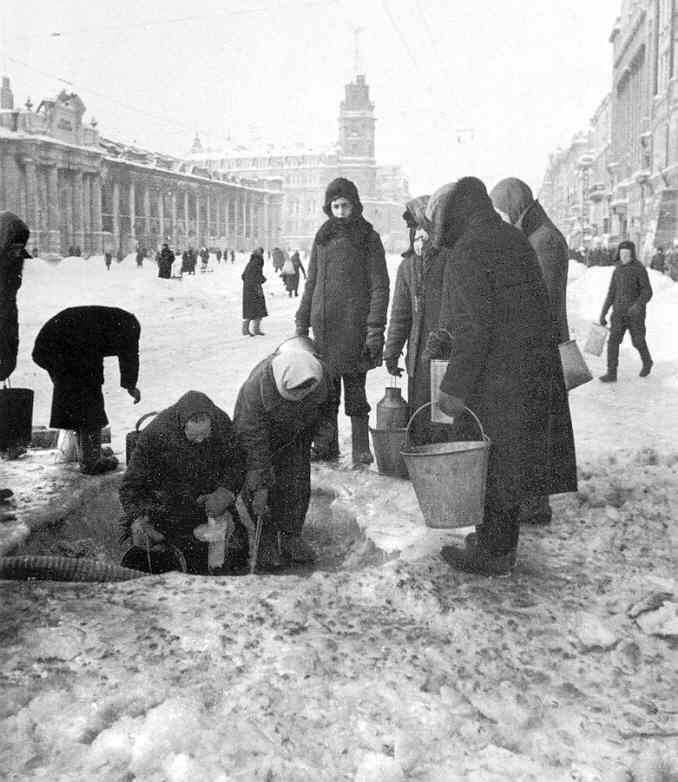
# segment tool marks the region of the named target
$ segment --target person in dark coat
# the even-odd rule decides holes
[[[647,271],[637,258],[635,244],[630,241],[624,241],[619,244],[616,260],[617,265],[612,275],[607,295],[600,315],[600,324],[605,326],[608,311],[612,306],[611,326],[607,348],[607,373],[599,378],[603,382],[616,382],[619,357],[619,347],[627,330],[630,332],[632,343],[640,355],[642,366],[639,375],[643,377],[649,376],[653,362],[646,341],[646,305],[652,297],[652,290]]]
[[[276,246],[272,251],[272,260],[274,271],[279,274],[282,270],[285,263],[286,257],[286,253],[280,248]]]
[[[296,251],[291,255],[290,259],[294,269],[294,273],[291,279],[291,291],[296,298],[297,298],[300,279],[300,272],[304,277],[304,281],[306,278],[306,271],[303,265],[298,251]]]
[[[200,251],[199,255],[201,260],[201,272],[207,271],[209,260],[209,252],[207,248],[203,246]]]
[[[24,259],[33,257],[26,251],[26,244],[30,235],[27,225],[14,213],[3,210],[0,214],[0,381],[5,381],[16,368],[19,340],[17,295],[22,283]]]
[[[650,263],[650,268],[657,271],[662,274],[664,274],[666,270],[666,258],[664,252],[663,246],[658,246],[656,252],[653,256]]]
[[[315,346],[307,337],[294,337],[281,345],[276,352],[257,364],[241,388],[235,405],[234,422],[238,443],[246,457],[247,473],[244,492],[255,516],[263,516],[265,524],[258,561],[266,568],[280,565],[275,538],[279,531],[281,553],[293,561],[308,562],[314,559],[314,552],[302,539],[301,534],[310,499],[310,451],[312,439],[318,423],[327,412],[330,386],[327,374],[315,351]]]
[[[135,316],[119,308],[96,306],[83,306],[65,309],[46,322],[37,334],[32,356],[37,365],[48,371],[54,385],[50,423],[51,427],[77,431],[80,468],[84,474],[98,474],[117,467],[117,460],[113,455],[103,456],[101,450],[101,430],[108,422],[104,407],[102,387],[104,381],[103,360],[105,356],[118,356],[121,388],[126,389],[137,405],[141,397],[138,387],[140,326]]]
[[[143,267],[143,262],[145,255],[145,250],[142,246],[137,250],[136,257],[136,264],[139,268]]]
[[[315,458],[334,460],[339,456],[337,418],[343,381],[345,414],[351,417],[352,439],[352,458],[355,465],[372,463],[373,457],[369,447],[368,418],[370,409],[365,390],[366,372],[382,364],[385,327],[389,296],[389,280],[384,251],[380,236],[362,215],[363,209],[355,183],[345,178],[337,178],[327,186],[323,210],[329,219],[319,228],[314,239],[305,287],[296,316],[297,334],[307,335],[311,327],[321,357],[331,375],[334,412],[314,441]]]
[[[448,367],[440,387],[439,405],[443,412],[456,418],[453,427],[458,439],[479,439],[476,424],[465,411],[466,405],[477,414],[491,440],[483,521],[462,547],[444,547],[442,556],[456,568],[484,574],[509,573],[515,563],[521,501],[530,496],[576,491],[577,485],[573,434],[558,347],[558,336],[552,320],[547,291],[536,255],[522,232],[504,222],[495,211],[482,181],[469,176],[454,184],[439,215],[426,215],[439,222],[433,231],[444,257],[445,268],[439,326],[453,335]]]
[[[108,250],[104,252],[104,256],[105,264],[107,271],[110,271],[111,266],[112,262],[112,252]]]
[[[225,569],[239,568],[247,564],[247,534],[237,520],[235,499],[242,486],[245,474],[243,457],[237,446],[233,426],[229,416],[201,392],[188,391],[174,404],[161,412],[142,431],[136,443],[120,486],[120,499],[125,515],[123,521],[124,539],[131,538],[132,547],[123,558],[124,566],[157,572],[173,569],[176,564],[161,554],[165,544],[179,548],[185,559],[188,573],[205,573],[207,569],[207,544],[196,539],[192,531],[211,517],[224,522],[231,539]],[[149,549],[154,546],[160,549],[149,565]]]
[[[534,250],[540,266],[549,297],[552,318],[557,325],[558,338],[561,343],[570,340],[566,308],[567,282],[569,263],[567,243],[563,235],[549,218],[540,203],[534,198],[531,190],[525,182],[516,178],[508,178],[500,181],[490,193],[490,197],[496,210],[512,225],[519,229],[526,237]],[[539,496],[526,499],[521,505],[520,522],[541,525],[550,523],[552,516],[548,496]]]
[[[158,278],[168,279],[171,278],[172,266],[176,257],[167,243],[163,243],[158,262]]]
[[[408,376],[408,412],[411,417],[421,406],[431,401],[430,361],[424,351],[428,335],[438,328],[443,274],[440,252],[433,247],[430,235],[430,225],[425,216],[425,208],[430,196],[422,196],[408,202],[403,216],[410,233],[410,247],[405,253],[398,269],[392,301],[384,352],[384,363],[390,375],[400,376],[403,370],[399,366],[400,355],[406,344],[405,368]],[[410,432],[413,441],[418,444],[437,441],[444,438],[446,427],[431,422],[430,415],[422,412],[412,422]]]
[[[262,284],[267,280],[263,274],[264,256],[263,248],[258,248],[251,254],[250,259],[241,276],[243,283],[242,306],[242,334],[250,336],[264,335],[260,328],[261,320],[268,315]],[[253,330],[249,330],[252,322]]]

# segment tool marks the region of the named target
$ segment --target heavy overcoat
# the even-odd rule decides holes
[[[450,362],[440,389],[462,400],[478,415],[491,441],[487,486],[487,501],[494,506],[515,506],[528,496],[573,491],[577,488],[573,433],[555,332],[546,289],[536,255],[522,232],[502,221],[492,208],[481,182],[472,178],[460,180],[451,201],[453,235],[444,250],[445,268],[440,324],[453,334]],[[477,439],[477,428],[463,416],[456,427],[460,433]],[[483,188],[478,193],[475,182]]]
[[[259,253],[253,252],[241,276],[243,283],[242,314],[244,320],[259,319],[268,316],[262,284],[267,280],[263,273],[264,258]]]
[[[234,423],[238,444],[244,454],[248,471],[256,471],[260,476],[260,485],[269,489],[269,504],[277,526],[282,531],[298,535],[304,522],[310,498],[310,451],[312,439],[319,420],[329,414],[329,387],[326,372],[316,388],[301,400],[293,401],[283,398],[276,387],[271,364],[273,356],[269,356],[254,367],[238,394],[234,414]]]
[[[50,426],[69,430],[94,429],[108,424],[101,387],[104,381],[103,360],[105,356],[118,356],[120,372],[120,386],[126,389],[135,389],[138,379],[140,326],[135,316],[119,308],[96,306],[84,306],[65,309],[45,323],[37,335],[32,356],[35,363],[48,371],[54,384],[50,422]]]
[[[338,221],[328,220],[316,235],[313,245],[304,290],[296,317],[297,328],[312,328],[314,340],[322,358],[332,376],[365,371],[364,350],[368,326],[383,329],[386,322],[389,294],[389,281],[383,246],[379,234],[361,217],[345,230],[332,230]]]
[[[138,516],[149,515],[158,530],[173,538],[192,534],[194,527],[205,522],[205,511],[195,503],[197,498],[223,487],[236,494],[241,488],[244,480],[244,461],[237,447],[233,425],[228,415],[201,392],[189,391],[173,405],[161,412],[143,429],[135,446],[120,487],[120,500],[129,523]],[[184,428],[188,419],[199,414],[209,415],[212,423],[212,435],[201,443],[192,443],[185,437]]]
[[[25,244],[29,237],[29,231],[25,223],[17,216],[11,212],[0,212],[0,380],[4,380],[15,370],[19,343],[18,312],[16,303],[17,293],[21,286],[24,258],[31,256],[24,250],[21,254],[25,257],[15,257],[10,251],[13,244]]]

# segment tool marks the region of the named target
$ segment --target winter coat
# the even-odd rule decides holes
[[[652,258],[650,264],[650,268],[664,274],[666,270],[666,263],[665,261],[666,257],[663,252],[657,252]]]
[[[237,494],[241,489],[244,478],[244,461],[237,447],[233,425],[228,415],[201,392],[188,391],[174,404],[161,412],[143,429],[137,441],[120,486],[120,501],[130,524],[137,517],[148,514],[162,533],[168,532],[162,525],[163,518],[184,519],[186,530],[171,530],[174,535],[190,533],[193,528],[204,521],[204,510],[194,502],[199,496],[210,493],[221,487]],[[212,428],[210,437],[200,443],[192,443],[186,437],[184,428],[188,419],[198,414],[206,414],[211,418]]]
[[[140,325],[135,316],[119,308],[96,306],[83,306],[65,309],[46,322],[37,335],[32,356],[36,364],[48,371],[54,384],[50,426],[69,430],[92,429],[104,426],[108,423],[101,388],[104,382],[103,359],[107,356],[118,356],[121,388],[134,389],[138,381]]]
[[[4,380],[15,370],[19,343],[18,312],[16,302],[17,293],[22,283],[22,278],[24,258],[32,256],[24,249],[22,258],[16,259],[10,256],[10,247],[15,244],[25,245],[29,238],[29,231],[25,223],[11,211],[0,212],[0,381]]]
[[[379,234],[361,217],[357,220],[342,221],[329,219],[317,233],[312,248],[305,287],[296,317],[297,328],[311,329],[320,353],[332,376],[365,371],[364,350],[368,327],[384,329],[389,297],[389,281],[383,246]]]
[[[272,251],[272,260],[274,271],[278,272],[282,269],[286,259],[286,253],[281,249],[275,246]]]
[[[254,251],[241,276],[243,283],[242,308],[242,316],[244,320],[255,319],[260,319],[267,316],[265,297],[262,286],[266,279],[263,273],[264,258]]]
[[[646,305],[653,295],[647,271],[640,261],[632,260],[626,264],[619,263],[614,270],[601,314],[601,319],[605,317],[610,307],[613,307],[612,318],[615,319],[630,315],[639,320],[644,320],[646,313]]]
[[[521,231],[503,222],[494,210],[481,181],[469,177],[459,181],[448,205],[446,222],[449,227],[444,253],[445,268],[439,325],[452,333],[451,357],[440,389],[461,400],[478,415],[491,441],[487,482],[487,503],[502,507],[516,505],[527,496],[573,491],[577,488],[574,440],[561,364],[545,284],[534,251]],[[459,433],[477,440],[477,427],[464,415],[455,426]]]
[[[533,198],[531,189],[519,179],[509,178],[499,183],[491,192],[491,199],[495,207],[509,216],[511,223],[525,235],[536,254],[546,286],[551,306],[551,313],[557,325],[560,343],[570,340],[566,308],[566,294],[569,263],[569,252],[565,238],[548,216],[539,202]]]
[[[172,266],[175,259],[175,255],[169,247],[163,245],[158,262],[158,277],[168,279],[171,277]]]

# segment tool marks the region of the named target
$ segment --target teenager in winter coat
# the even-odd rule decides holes
[[[425,216],[425,207],[430,197],[422,196],[408,202],[403,218],[408,226],[410,234],[410,247],[405,253],[398,269],[391,307],[384,353],[384,362],[390,375],[400,376],[399,357],[406,344],[405,368],[408,376],[408,410],[410,417],[423,405],[431,401],[430,361],[424,351],[429,333],[438,328],[443,274],[443,267],[439,251],[433,247],[430,235],[430,226]],[[432,442],[444,437],[446,427],[430,422],[430,411],[420,413],[412,423],[410,431],[413,441],[417,443]]]
[[[268,315],[262,284],[267,280],[263,274],[264,256],[263,248],[257,248],[251,255],[250,259],[241,276],[243,283],[242,306],[242,334],[252,336],[265,334],[260,329],[261,320]],[[254,329],[250,332],[250,321]]]
[[[118,356],[120,371],[120,386],[125,389],[137,405],[141,397],[138,387],[140,326],[135,316],[119,308],[96,306],[83,306],[65,309],[46,322],[37,335],[32,356],[35,363],[47,370],[54,385],[50,423],[51,427],[77,431],[80,468],[84,474],[97,474],[114,469],[118,463],[114,456],[104,456],[101,452],[101,428],[107,425],[102,388],[104,380],[104,356]]]
[[[649,376],[653,362],[646,341],[646,305],[653,295],[647,271],[637,258],[635,244],[630,241],[624,241],[619,244],[616,259],[617,265],[612,275],[607,295],[600,315],[600,325],[607,325],[606,315],[612,306],[611,325],[607,348],[607,373],[599,378],[603,382],[616,382],[619,356],[619,347],[627,330],[630,332],[632,343],[640,355],[642,365],[639,375],[643,377]]]
[[[28,227],[16,214],[4,210],[0,215],[0,381],[6,380],[16,368],[19,340],[18,313],[16,301],[18,291],[21,286],[24,260],[32,256],[25,249],[30,234]]]
[[[494,206],[510,224],[516,227],[525,235],[536,254],[548,292],[552,317],[557,325],[559,342],[569,341],[569,332],[566,308],[566,294],[569,263],[569,254],[566,240],[548,216],[539,202],[534,198],[531,190],[525,182],[516,178],[507,178],[499,182],[489,195]],[[550,523],[553,514],[547,496],[538,496],[526,499],[521,505],[520,522],[541,525]]]
[[[196,539],[192,531],[211,517],[226,520],[232,534],[226,568],[244,566],[247,559],[247,534],[236,520],[234,502],[244,480],[244,462],[238,449],[232,423],[228,415],[201,392],[188,391],[175,404],[160,412],[142,431],[136,443],[120,486],[120,500],[125,514],[123,539],[131,538],[132,546],[123,559],[123,564],[132,568],[159,572],[176,568],[176,561],[162,552],[167,543],[178,548],[184,556],[189,573],[207,572],[207,544]]]
[[[558,337],[552,321],[547,292],[535,253],[522,233],[503,221],[495,211],[482,181],[469,176],[456,182],[438,215],[426,214],[440,225],[434,229],[445,263],[440,325],[453,335],[448,368],[440,387],[440,408],[455,419],[456,439],[478,439],[477,425],[465,411],[466,405],[477,414],[491,440],[483,521],[467,539],[465,548],[445,547],[442,556],[456,568],[484,574],[508,573],[514,565],[519,532],[519,504],[529,496],[575,491],[577,487],[573,434],[558,348]]]
[[[296,317],[297,334],[307,335],[311,327],[320,355],[332,378],[332,397],[334,412],[314,441],[315,455],[322,459],[336,459],[339,455],[337,418],[343,382],[345,412],[351,419],[353,464],[368,464],[374,461],[369,447],[368,418],[370,407],[365,392],[366,372],[382,364],[385,326],[389,295],[389,281],[383,246],[379,235],[362,215],[363,209],[355,183],[345,178],[337,178],[327,186],[323,210],[328,217],[315,236],[304,290]]]
[[[158,262],[158,278],[168,279],[171,278],[172,266],[176,257],[167,243],[163,243]]]
[[[263,567],[274,567],[280,564],[275,539],[277,531],[281,533],[281,553],[292,561],[307,562],[314,559],[314,551],[300,538],[310,499],[310,455],[311,443],[319,420],[328,414],[330,384],[325,369],[316,354],[314,344],[307,337],[294,337],[281,345],[276,352],[262,361],[254,368],[241,388],[235,405],[234,422],[239,446],[245,455],[247,471],[244,493],[254,514],[264,517],[265,522],[258,560]]]

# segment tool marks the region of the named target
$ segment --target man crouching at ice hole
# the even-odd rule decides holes
[[[204,394],[190,390],[173,405],[160,413],[140,434],[121,484],[120,499],[125,515],[123,540],[131,538],[132,546],[123,557],[122,564],[131,568],[158,573],[182,568],[181,555],[188,573],[206,573],[208,546],[194,537],[194,530],[211,518],[225,520],[228,545],[222,573],[243,569],[247,563],[247,535],[235,516],[234,502],[244,480],[244,463],[237,446],[232,423],[229,417]]]

